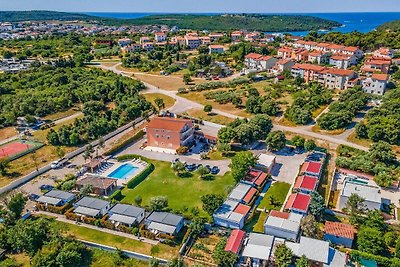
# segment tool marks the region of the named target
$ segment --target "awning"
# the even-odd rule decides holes
[[[101,211],[94,209],[80,206],[78,207],[74,210],[75,213],[87,216],[96,217],[99,213]]]
[[[119,214],[112,214],[109,218],[110,221],[114,221],[122,223],[129,225],[133,225],[131,224],[135,223],[136,219],[135,217],[132,217]]]
[[[173,235],[176,229],[176,227],[174,226],[168,225],[155,222],[151,222],[148,227],[148,229],[152,230],[156,230],[160,232],[167,233]]]
[[[62,200],[57,198],[49,197],[45,196],[41,196],[37,199],[38,200],[36,201],[41,203],[54,205],[56,206],[62,202]]]

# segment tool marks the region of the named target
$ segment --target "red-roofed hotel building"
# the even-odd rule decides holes
[[[147,142],[147,147],[155,147],[168,149],[175,150],[181,146],[185,146],[189,144],[194,138],[194,133],[195,131],[194,126],[191,120],[174,118],[166,117],[157,117],[151,119],[146,128]]]

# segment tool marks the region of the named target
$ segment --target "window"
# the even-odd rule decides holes
[[[170,139],[170,136],[169,135],[165,136],[168,138],[166,139]]]
[[[156,134],[156,138],[159,138],[159,136],[160,135]]]

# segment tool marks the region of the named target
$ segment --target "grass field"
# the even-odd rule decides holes
[[[66,120],[50,128],[42,130],[38,130],[33,133],[33,137],[37,140],[42,142],[46,142],[47,140],[47,134],[50,130],[51,129],[56,130],[60,129],[63,125],[67,125],[72,124],[77,118],[81,118],[84,116],[83,114],[79,116],[78,117]]]
[[[264,197],[260,203],[258,207],[259,208],[265,209],[269,211],[270,210],[278,210],[281,208],[290,188],[290,184],[289,183],[281,182],[276,182],[271,185],[271,186],[266,193]],[[271,196],[275,201],[277,203],[279,203],[279,205],[272,205],[270,200]]]
[[[6,257],[12,259],[19,265],[16,266],[23,267],[27,267],[31,266],[30,262],[30,258],[27,254],[23,253],[19,253],[21,254],[7,254]],[[0,266],[3,266],[2,264],[0,261]],[[4,266],[8,266],[9,265],[4,265]]]
[[[345,129],[328,130],[323,130],[317,125],[315,125],[311,128],[313,132],[325,134],[332,135],[339,135],[345,132],[347,130]]]
[[[91,253],[92,258],[91,267],[117,267],[121,266],[126,267],[130,266],[141,267],[148,267],[149,263],[144,261],[140,261],[132,258],[124,259],[120,259],[116,253],[108,252],[103,250],[97,249],[92,249],[92,255]]]
[[[184,94],[179,94],[180,96],[192,101],[205,105],[210,104],[215,109],[230,113],[230,114],[239,116],[244,117],[248,117],[248,118],[252,117],[252,114],[247,113],[244,109],[239,109],[235,107],[232,103],[224,104],[220,104],[211,100],[209,100],[204,97],[204,93],[210,91],[203,91],[201,92],[191,92]]]
[[[172,98],[172,97],[159,93],[152,93],[148,94],[143,94],[143,95],[149,103],[150,102],[153,106],[157,107],[154,102],[154,101],[156,98],[160,98],[163,99],[165,106],[164,110],[165,109],[167,109],[171,107],[175,104],[175,99]]]
[[[158,196],[168,196],[169,207],[175,210],[183,210],[195,207],[201,208],[201,196],[212,193],[226,195],[227,193],[227,187],[234,185],[234,181],[230,173],[227,173],[223,176],[215,176],[215,179],[207,181],[201,179],[197,173],[193,173],[193,177],[177,177],[171,168],[171,163],[159,161],[152,161],[155,167],[155,169],[146,179],[133,189],[126,188],[122,191],[123,197],[122,202],[127,203],[134,203],[135,196],[141,196],[143,200],[142,205],[148,205],[151,197]]]
[[[2,140],[7,139],[16,135],[17,135],[17,132],[15,128],[13,127],[4,127],[6,128],[1,128],[0,131],[0,140]]]
[[[197,118],[202,120],[207,121],[218,124],[225,125],[229,124],[229,123],[234,121],[235,120],[219,114],[213,113],[207,113],[200,109],[191,109],[186,112],[185,112],[188,116]]]
[[[151,250],[152,245],[142,242],[128,238],[106,233],[96,230],[80,226],[62,222],[58,221],[55,221],[52,223],[55,228],[62,230],[65,235],[71,236],[74,238],[88,241],[102,244],[122,249],[145,254],[152,255]],[[179,246],[174,247],[168,246],[161,243],[157,245],[159,252],[153,255],[157,257],[168,259],[172,258],[178,254]]]
[[[78,112],[76,109],[77,108],[73,108],[63,111],[51,114],[44,117],[41,119],[48,120],[52,120],[52,121],[67,117],[68,116],[70,116]]]

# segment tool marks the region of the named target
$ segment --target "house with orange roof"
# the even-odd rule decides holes
[[[324,64],[328,62],[329,60],[329,54],[325,52],[318,50],[312,50],[308,55],[307,61],[316,64]]]
[[[349,82],[357,77],[357,75],[354,71],[350,70],[343,69],[327,68],[326,69],[322,71],[322,72],[324,76],[324,86],[331,89],[340,89],[340,90],[349,88]]]
[[[293,49],[288,47],[282,47],[277,50],[277,56],[282,59],[291,59],[292,57],[292,53]]]
[[[199,37],[199,39],[201,43],[201,45],[209,45],[211,44],[211,40],[210,37],[206,36],[201,36],[203,37]]]
[[[193,124],[191,120],[177,118],[165,117],[155,117],[150,120],[146,127],[147,147],[154,148],[158,148],[166,150],[173,152],[174,151],[181,146],[187,145],[193,141],[195,129]]]
[[[319,179],[316,177],[305,175],[304,175],[297,177],[297,178],[293,188],[296,191],[303,192],[301,193],[309,194],[315,191],[318,185],[318,183]]]
[[[289,196],[289,197],[285,205],[285,209],[297,214],[306,215],[308,212],[309,205],[311,200],[311,196],[307,194],[301,193],[294,193]]]
[[[186,45],[186,41],[185,37],[180,36],[177,36],[173,37],[171,41],[176,43],[181,46],[185,46]]]
[[[224,37],[224,34],[222,33],[211,33],[210,32],[209,37],[211,41],[211,42],[215,42],[219,40],[220,38]]]
[[[201,43],[199,38],[196,33],[196,36],[195,36],[191,34],[187,34],[185,37],[185,45],[189,47],[189,49],[195,49],[199,47]]]
[[[281,59],[277,61],[275,65],[270,71],[276,75],[277,75],[281,73],[285,70],[291,70],[291,69],[296,63],[291,59]]]
[[[394,56],[394,50],[386,47],[383,47],[376,50],[372,53],[374,57],[386,59],[392,59]]]
[[[251,209],[251,207],[244,204],[239,203],[239,202],[227,199],[213,214],[214,224],[222,227],[234,229],[242,229],[245,221]]]
[[[391,60],[383,59],[367,58],[364,63],[365,64],[361,67],[361,71],[367,74],[367,75],[371,75],[374,73],[381,73],[388,74],[390,68],[391,62]]]
[[[309,50],[314,50],[316,47],[318,43],[317,42],[301,40],[299,40],[292,45],[296,48],[303,48]]]
[[[159,32],[155,33],[155,41],[158,42],[163,42],[167,41],[167,34],[164,32]]]
[[[142,44],[142,49],[148,51],[150,51],[154,49],[154,44],[150,42],[146,42]]]
[[[252,32],[245,35],[245,41],[252,42],[254,42],[258,40],[259,38],[260,40],[260,33],[258,32]]]
[[[362,87],[364,92],[377,95],[383,95],[385,92],[387,86],[389,75],[387,74],[379,74],[373,73],[370,77],[366,77],[366,78],[362,80]]]
[[[270,56],[264,56],[260,54],[256,53],[251,53],[245,56],[245,61],[244,61],[246,69],[250,71],[251,72],[264,71],[270,69],[272,69],[278,60],[278,59],[275,58]]]
[[[323,70],[325,70],[325,67],[311,64],[301,64],[297,63],[293,67],[292,66],[291,73],[293,77],[298,77],[303,78],[306,83],[314,81],[318,81],[320,76],[321,76]]]
[[[151,41],[149,37],[147,36],[142,36],[140,39],[140,44],[144,45],[142,44],[146,43],[150,43]]]
[[[129,38],[122,38],[118,40],[118,44],[120,47],[124,47],[127,46],[132,43],[132,40]]]
[[[230,36],[232,41],[236,41],[241,39],[245,35],[243,31],[236,31],[232,32]]]
[[[296,61],[298,62],[303,61],[307,61],[309,53],[309,50],[303,48],[299,48],[292,51],[292,53],[291,58]]]
[[[222,45],[209,45],[209,54],[220,54],[224,52],[224,46]]]
[[[357,59],[354,55],[340,54],[333,54],[329,59],[329,64],[337,68],[342,69],[346,69],[353,65],[357,64]]]
[[[333,244],[337,245],[341,245],[348,248],[352,248],[353,242],[355,238],[356,232],[357,232],[354,226],[347,224],[336,222],[327,221],[325,222],[324,231],[324,240],[328,241]]]
[[[123,52],[128,53],[134,52],[139,50],[143,47],[140,44],[136,43],[131,43],[133,44],[123,47],[122,50]]]

